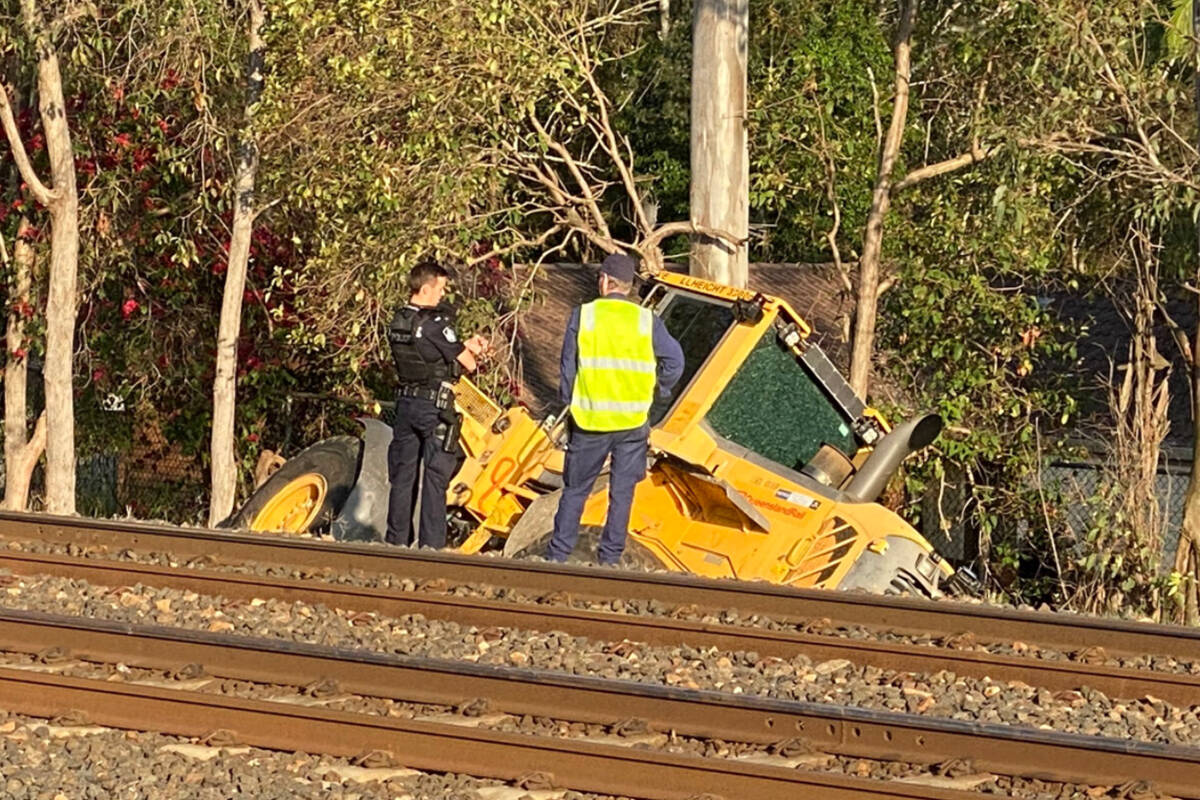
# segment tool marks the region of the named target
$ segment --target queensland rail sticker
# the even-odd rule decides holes
[[[819,508],[820,504],[816,499],[806,494],[781,488],[775,492],[775,497],[790,503],[811,509],[815,509]]]

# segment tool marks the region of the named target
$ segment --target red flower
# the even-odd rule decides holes
[[[39,152],[44,148],[45,144],[44,136],[40,133],[31,136],[29,148],[32,152]]]
[[[169,129],[169,123],[164,119],[159,119],[157,122],[157,126],[163,134],[167,133]]]
[[[259,437],[257,433],[251,433],[246,436],[246,440],[250,442],[259,442]]]
[[[115,102],[120,103],[124,97],[124,85],[119,83],[112,88],[112,96]]]
[[[138,310],[139,306],[138,302],[131,298],[124,302],[121,307],[121,312],[123,319],[128,320],[134,312]]]
[[[123,148],[127,148],[131,146],[131,141],[129,133],[121,133],[113,137],[113,142]]]
[[[16,348],[11,351],[11,354],[14,359],[19,361],[25,358],[27,354],[27,350],[24,348]]]
[[[99,382],[103,380],[106,376],[106,372],[103,367],[99,367],[94,369],[92,373],[92,378],[93,382]]]
[[[141,110],[135,106],[131,108],[130,114],[133,120],[139,119],[141,115]]]
[[[164,90],[168,91],[176,87],[180,83],[178,73],[173,69],[168,69],[164,78],[160,83],[160,88]]]

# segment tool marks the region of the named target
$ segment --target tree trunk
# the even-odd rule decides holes
[[[877,320],[877,307],[881,280],[880,263],[884,221],[890,204],[892,173],[901,148],[908,112],[911,69],[911,39],[918,11],[918,0],[906,0],[899,21],[894,49],[895,71],[894,101],[891,122],[881,150],[878,174],[866,223],[860,266],[855,322],[851,356],[850,383],[856,393],[865,398],[869,390]]]
[[[9,511],[23,511],[27,509],[29,491],[34,470],[46,446],[47,436],[46,413],[42,412],[37,419],[32,436],[10,452],[7,441],[5,449],[6,453],[5,494],[2,509]],[[24,438],[24,428],[20,433]]]
[[[697,0],[694,10],[691,109],[691,220],[698,225],[726,231],[743,241],[736,246],[710,237],[696,237],[691,248],[691,274],[737,287],[746,287],[748,275],[748,248],[744,240],[748,234],[747,74],[748,0]]]
[[[57,58],[50,50],[41,57],[39,73],[39,86],[41,113],[51,165],[51,179],[58,197],[50,207],[52,235],[46,322],[47,326],[44,377],[47,422],[46,461],[46,509],[52,514],[75,514],[76,464],[75,460],[73,371],[74,335],[78,307],[77,286],[77,268],[79,243],[78,208],[74,161]]]
[[[51,188],[42,183],[33,168],[19,136],[6,91],[0,86],[0,116],[16,164],[35,199],[48,209],[51,221],[51,252],[46,320],[46,343],[43,375],[46,404],[46,508],[52,513],[73,515],[75,508],[75,467],[73,389],[73,339],[77,312],[78,210],[74,160],[57,57],[34,0],[22,0],[22,15],[27,34],[35,42],[38,61],[39,108],[51,169]]]
[[[240,139],[234,187],[234,218],[217,340],[216,367],[213,388],[213,418],[211,436],[211,494],[209,524],[214,526],[232,514],[236,490],[237,468],[235,448],[235,428],[237,349],[254,214],[254,192],[258,153],[252,129],[253,113],[262,93],[265,46],[261,37],[265,14],[257,0],[250,0],[247,69],[247,91],[243,131]]]
[[[25,216],[19,220],[11,264],[14,276],[13,293],[9,298],[6,332],[7,353],[4,374],[4,433],[5,485],[3,509],[21,512],[27,508],[29,487],[33,470],[45,446],[44,414],[39,416],[38,425],[32,441],[27,441],[27,392],[28,358],[25,344],[26,310],[30,305],[35,252],[28,240],[32,235],[32,228]]]
[[[1193,460],[1191,474],[1185,496],[1184,514],[1176,550],[1174,569],[1185,578],[1180,599],[1183,621],[1191,626],[1200,623],[1196,566],[1200,549],[1200,425],[1197,421],[1200,410],[1200,324],[1195,332],[1192,352],[1193,356],[1190,366],[1191,378],[1193,433]]]
[[[1193,427],[1193,458],[1191,474],[1185,497],[1185,509],[1175,556],[1175,571],[1185,579],[1181,587],[1182,596],[1180,600],[1183,621],[1191,626],[1200,623],[1200,587],[1196,586],[1200,578],[1200,487],[1200,322],[1194,335],[1190,367],[1192,400],[1191,407]],[[1192,13],[1194,76],[1194,97],[1196,112],[1200,116],[1200,39],[1195,38],[1200,31],[1200,3],[1193,2]],[[1196,275],[1200,279],[1200,218],[1196,221],[1195,240]],[[1200,309],[1200,299],[1196,303]]]

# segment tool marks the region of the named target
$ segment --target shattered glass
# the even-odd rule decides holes
[[[851,421],[832,401],[802,363],[779,342],[775,330],[768,330],[719,397],[706,418],[712,429],[719,435],[785,467],[798,470],[814,456],[824,442],[832,445],[848,456],[853,456],[857,449]]]

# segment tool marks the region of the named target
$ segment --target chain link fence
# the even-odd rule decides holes
[[[112,426],[124,426],[129,443],[127,447],[80,455],[77,464],[77,509],[81,515],[100,518],[124,517],[182,524],[202,524],[207,522],[210,480],[207,441],[192,450],[168,439],[159,425],[137,418],[134,411],[121,409],[111,412]],[[285,396],[278,415],[255,426],[237,445],[242,458],[237,504],[244,502],[254,490],[261,460],[276,456],[287,459],[319,440],[341,434],[357,435],[360,429],[355,419],[362,416],[381,417],[390,424],[393,412],[391,402],[366,402],[330,395],[299,392]],[[39,509],[43,480],[40,467],[33,480],[31,508]]]
[[[1076,536],[1081,538],[1099,522],[1095,508],[1086,501],[1101,494],[1105,477],[1103,462],[1097,458],[1081,461],[1051,463],[1044,472],[1044,480],[1047,487],[1066,500],[1062,505],[1067,525]],[[1172,453],[1170,457],[1162,458],[1156,472],[1154,490],[1162,524],[1161,569],[1170,572],[1181,531],[1186,499],[1186,493],[1192,469],[1192,462],[1180,453]]]

